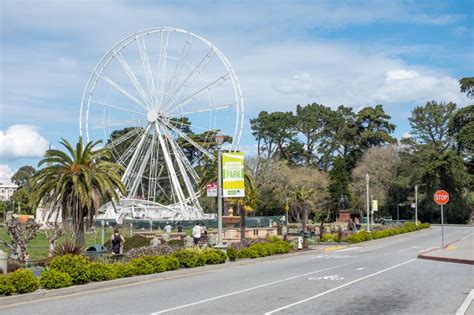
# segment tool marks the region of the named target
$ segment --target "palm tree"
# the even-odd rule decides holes
[[[298,187],[294,187],[294,188],[290,193],[292,198],[300,207],[302,211],[303,217],[303,218],[302,226],[303,230],[304,237],[307,231],[307,218],[308,220],[307,204],[308,202],[315,192],[315,190],[313,189],[308,189],[304,186],[300,186]],[[307,249],[308,245],[307,239],[305,236],[304,239],[303,247]]]
[[[76,241],[84,245],[84,218],[87,218],[87,227],[91,226],[94,216],[98,211],[100,200],[119,200],[118,192],[125,194],[125,187],[121,180],[119,173],[123,168],[110,161],[112,154],[107,148],[94,148],[102,141],[90,142],[85,145],[81,136],[75,148],[67,141],[63,139],[60,143],[66,148],[65,152],[51,149],[46,152],[44,158],[39,162],[38,167],[47,165],[32,178],[33,189],[32,204],[35,209],[40,202],[52,209],[59,207],[63,225],[70,220],[76,235]]]

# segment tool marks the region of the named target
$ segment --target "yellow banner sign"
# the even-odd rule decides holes
[[[229,153],[222,153],[222,168],[223,193],[223,197],[245,197],[244,170],[244,154],[241,152],[233,152]]]

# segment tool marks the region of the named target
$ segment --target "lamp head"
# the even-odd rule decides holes
[[[216,133],[215,140],[218,147],[219,148],[221,147],[224,141],[224,135],[223,135],[219,132],[217,135]]]

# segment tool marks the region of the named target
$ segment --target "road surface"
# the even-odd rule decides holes
[[[436,226],[429,229],[395,236],[328,252],[312,251],[279,259],[261,260],[249,260],[246,265],[229,264],[217,269],[204,269],[192,275],[119,287],[19,304],[0,308],[0,314],[196,314],[455,314],[474,287],[474,266],[461,264],[416,259],[418,251],[440,245],[441,241],[440,227]],[[474,227],[445,227],[445,243],[464,238],[473,239]],[[469,308],[467,313],[474,313],[474,305]]]

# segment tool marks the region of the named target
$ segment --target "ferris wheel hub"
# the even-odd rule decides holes
[[[152,123],[156,121],[157,121],[157,120],[159,116],[158,112],[155,110],[149,110],[147,114],[147,118],[148,122]]]

